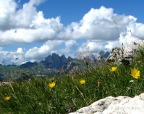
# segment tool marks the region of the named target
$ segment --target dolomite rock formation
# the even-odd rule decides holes
[[[84,107],[80,109],[75,112],[69,113],[70,114],[144,114],[144,93],[141,94],[132,98],[127,96],[122,96],[114,97],[110,96],[103,99],[97,101],[88,106]]]
[[[140,40],[127,44],[122,45],[122,48],[113,48],[113,49],[108,58],[107,57],[107,62],[112,62],[116,64],[125,64],[123,65],[130,64],[132,62],[133,58],[133,56],[138,50],[141,46],[144,46],[144,44],[143,40]]]

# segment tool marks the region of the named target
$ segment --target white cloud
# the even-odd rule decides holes
[[[0,57],[1,55],[0,62],[2,64],[20,64],[26,61],[26,58],[24,57],[24,53],[22,49],[23,48],[18,48],[16,52],[12,51],[8,51],[0,50]]]
[[[55,50],[55,48],[59,46],[59,45],[63,43],[63,41],[58,40],[60,41],[56,40],[51,40],[53,41],[48,41],[45,43],[40,47],[33,47],[33,48],[28,50],[25,55],[25,56],[28,60],[32,60],[33,61],[38,60],[38,61],[43,59],[50,54],[51,54],[51,51]]]
[[[48,19],[44,18],[44,15],[42,11],[37,11],[36,9],[36,5],[41,4],[40,0],[31,0],[27,3],[24,4],[22,9],[16,10],[17,5],[13,0],[9,0],[7,3],[7,7],[10,6],[11,1],[15,6],[12,10],[8,11],[10,13],[4,13],[9,21],[3,26],[8,27],[8,28],[3,31],[3,29],[2,28],[0,32],[1,38],[0,45],[4,45],[13,44],[18,43],[16,44],[23,43],[30,43],[34,42],[51,40],[58,39],[67,40],[81,38],[91,39],[104,40],[116,40],[119,36],[120,32],[126,30],[126,26],[130,23],[137,21],[135,20],[137,19],[132,16],[127,16],[114,14],[112,8],[107,8],[103,7],[103,6],[98,9],[94,9],[92,8],[89,12],[84,15],[80,22],[74,22],[66,27],[64,27],[62,23],[60,21],[60,17],[52,18]],[[3,6],[7,2],[2,1]],[[0,20],[4,20],[6,19],[2,19]]]
[[[14,15],[14,14],[16,10],[17,5],[14,0],[0,0],[0,29],[3,30],[10,28],[10,25],[11,27],[13,23],[11,23],[12,15]]]
[[[144,40],[144,24],[140,23],[137,23],[135,28],[134,29],[133,33],[134,37],[136,37],[140,39]]]
[[[104,46],[108,45],[108,42],[107,41],[93,40],[89,40],[89,41],[82,43],[81,47],[80,45],[77,51],[79,53],[88,52],[89,51],[95,53],[101,50],[107,50],[107,47]]]
[[[14,43],[18,44],[31,43],[33,42],[44,41],[45,41],[49,39],[54,40],[56,33],[57,32],[52,29],[46,28],[39,28],[37,29],[19,29],[15,30],[15,29],[5,31],[5,32],[0,31],[1,38],[0,45],[1,45],[16,44]]]
[[[19,53],[23,53],[23,49],[21,48],[17,48],[17,51],[15,52]]]
[[[122,43],[127,42],[134,41],[138,39],[144,39],[144,24],[136,22],[137,18],[133,16],[129,15],[121,15],[114,13],[114,9],[110,8],[106,8],[103,6],[97,9],[91,8],[91,10],[86,13],[79,22],[73,22],[66,26],[61,23],[61,17],[49,18],[45,18],[43,11],[37,11],[37,6],[46,0],[31,0],[27,3],[23,4],[23,8],[19,8],[15,0],[0,0],[0,40],[0,46],[8,45],[13,44],[23,44],[37,42],[43,42],[42,46],[29,49],[24,52],[22,48],[18,48],[15,52],[13,51],[4,51],[2,46],[0,49],[1,61],[5,60],[10,63],[14,63],[19,64],[26,61],[31,61],[38,60],[38,61],[42,59],[53,52],[60,53],[73,56],[76,52],[77,53],[88,51],[96,52],[100,50],[111,50],[112,48],[121,46]],[[84,42],[79,42],[79,39],[84,39]],[[17,56],[20,60],[16,60]]]
[[[106,8],[102,6],[98,9],[94,9],[92,8],[88,13],[83,16],[82,20],[78,23],[72,23],[71,25],[71,29],[74,38],[86,38],[90,39],[105,40],[117,40],[119,37],[120,32],[122,32],[126,30],[126,28],[129,24],[130,23],[134,23],[136,20],[136,18],[132,16],[118,15],[114,13],[112,8]]]
[[[17,6],[17,3],[13,0],[1,0],[0,3],[2,7],[0,7],[1,14],[3,14],[0,17],[0,34],[1,38],[0,45],[16,44],[23,43],[29,43],[41,41],[45,41],[50,39],[52,40],[56,38],[58,38],[57,35],[61,30],[63,27],[63,26],[60,22],[60,17],[52,18],[48,19],[44,18],[44,15],[42,11],[37,11],[36,9],[36,5],[38,5],[44,0],[31,0],[27,3],[24,4],[22,9],[20,9],[16,10]]]
[[[73,36],[72,37],[77,39],[79,38],[83,38],[87,39],[87,42],[82,43],[80,47],[79,45],[78,52],[82,52],[91,51],[95,52],[99,50],[106,50],[110,51],[115,47],[121,47],[122,43],[127,41],[128,43],[134,41],[136,41],[132,39],[143,38],[144,40],[144,27],[142,23],[137,23],[136,20],[138,20],[134,17],[130,15],[126,16],[127,15],[119,15],[114,13],[112,8],[106,8],[102,6],[98,9],[93,9],[93,8],[87,13],[84,16],[79,23],[77,22],[73,22],[69,27],[69,32],[71,29],[71,32]],[[127,31],[132,31],[132,33],[131,33]],[[123,34],[125,37],[122,38]],[[129,36],[128,38],[128,34],[132,36]]]
[[[33,5],[38,5],[45,1],[46,0],[30,0],[30,4]]]
[[[111,51],[113,47],[114,48],[117,47],[121,47],[122,44],[120,44],[122,43],[118,40],[114,41],[107,41],[107,43],[108,44],[104,45],[104,50]]]
[[[74,52],[73,48],[79,44],[74,40],[68,40],[70,41],[65,41],[65,52],[69,53],[73,50]]]

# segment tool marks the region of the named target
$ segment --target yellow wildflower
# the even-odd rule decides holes
[[[110,70],[110,72],[115,72],[117,69],[117,67],[111,67],[112,68],[108,70]]]
[[[87,82],[83,79],[81,79],[80,82],[81,85],[85,84]]]
[[[10,96],[6,96],[5,99],[7,101],[8,101],[12,98]]]
[[[56,83],[57,82],[52,82],[47,85],[51,88],[51,89],[55,87]]]
[[[135,68],[131,70],[131,74],[133,77],[134,78],[138,79],[140,75],[140,71],[137,69]]]

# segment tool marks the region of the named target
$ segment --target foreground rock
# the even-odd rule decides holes
[[[144,114],[144,93],[143,93],[138,96],[136,96],[133,98],[126,96],[113,97],[111,96],[105,98],[97,101],[88,106],[84,107],[80,109],[75,112],[69,114]]]

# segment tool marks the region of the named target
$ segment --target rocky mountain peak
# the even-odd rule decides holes
[[[81,53],[76,56],[76,59],[81,60],[85,59],[88,60],[92,60],[96,59],[96,58],[92,52],[88,51],[86,52]]]
[[[48,57],[45,58],[45,60],[41,61],[42,65],[43,63],[45,67],[48,68],[54,68],[58,69],[62,67],[66,64],[73,60],[74,59],[70,57],[66,58],[65,55],[59,56],[58,54],[54,53],[53,54],[48,56]]]

